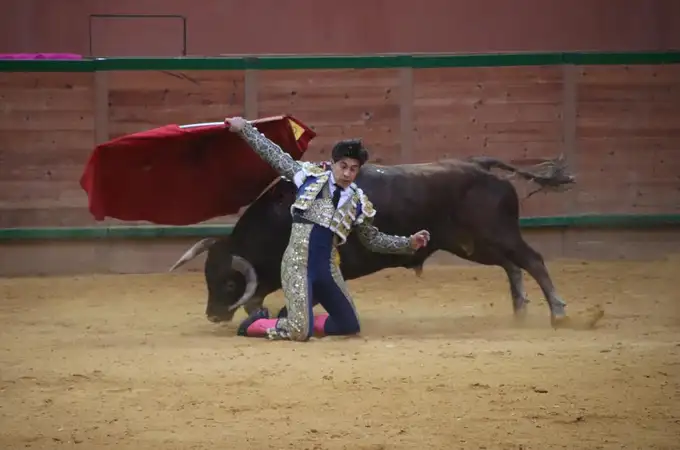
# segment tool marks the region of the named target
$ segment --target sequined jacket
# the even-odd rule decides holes
[[[375,252],[408,254],[414,252],[411,246],[409,237],[389,235],[381,232],[372,224],[376,211],[365,193],[353,183],[350,187],[352,193],[349,199],[336,210],[332,203],[329,185],[330,171],[314,163],[297,161],[266,137],[251,124],[247,123],[239,134],[259,156],[272,166],[282,176],[294,182],[298,187],[296,199],[291,208],[291,214],[296,210],[306,219],[330,229],[339,239],[338,245],[344,244],[352,230],[356,229],[361,242],[368,248]]]

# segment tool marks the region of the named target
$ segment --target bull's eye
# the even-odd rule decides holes
[[[228,281],[226,284],[226,289],[227,291],[231,291],[235,290],[236,285],[235,284],[233,281]]]

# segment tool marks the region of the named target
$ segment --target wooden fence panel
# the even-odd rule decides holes
[[[370,148],[372,161],[380,163],[421,162],[443,158],[489,155],[520,165],[565,154],[579,177],[574,194],[535,195],[522,203],[522,216],[565,215],[579,213],[680,213],[680,64],[636,65],[535,66],[410,68],[406,63],[403,67],[348,69],[264,70],[164,70],[84,72],[0,72],[0,227],[44,227],[103,226],[121,223],[114,220],[95,222],[87,210],[87,197],[78,184],[83,167],[96,142],[170,123],[191,123],[220,120],[231,115],[264,116],[291,113],[320,133],[304,158],[308,160],[329,159],[332,143],[341,138],[361,137]],[[527,183],[516,183],[522,197],[530,191]],[[212,223],[232,223],[236,216],[214,219]]]

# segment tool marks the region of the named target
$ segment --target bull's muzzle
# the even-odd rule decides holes
[[[229,322],[233,319],[233,314],[228,314],[220,315],[208,314],[210,315],[206,315],[208,321],[212,323],[216,323]]]

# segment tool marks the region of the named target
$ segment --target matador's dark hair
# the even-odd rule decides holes
[[[359,139],[350,139],[346,140],[343,140],[336,143],[332,150],[332,159],[334,163],[344,158],[351,158],[359,161],[360,166],[363,166],[369,158],[368,152],[364,147],[362,141]]]

